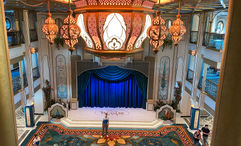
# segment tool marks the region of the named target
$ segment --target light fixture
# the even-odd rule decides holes
[[[53,44],[54,43],[54,39],[55,39],[58,32],[58,27],[55,23],[55,20],[51,17],[50,8],[50,0],[48,0],[48,17],[45,21],[45,23],[42,28],[42,32],[45,33],[46,38],[49,40],[50,44]]]
[[[55,0],[55,1],[63,3],[69,3],[69,0]],[[70,0],[70,3],[72,3],[72,0]]]
[[[61,35],[64,39],[65,44],[70,47],[69,48],[69,49],[71,52],[75,50],[74,46],[75,46],[76,43],[78,43],[78,38],[80,34],[81,31],[79,27],[76,23],[77,22],[75,18],[72,16],[73,12],[71,9],[71,7],[70,0],[69,1],[69,14],[64,20],[64,24],[61,28],[60,33]]]
[[[157,0],[156,4],[161,4],[162,5],[167,4],[175,1],[173,0]]]
[[[175,45],[177,45],[180,40],[181,40],[183,35],[185,34],[186,30],[186,29],[183,22],[180,18],[180,14],[181,4],[180,0],[179,1],[179,6],[177,18],[174,22],[173,20],[172,26],[171,26],[169,31],[172,37],[173,43]]]
[[[85,0],[85,2],[82,0],[75,0],[74,2],[76,8],[74,12],[76,13],[77,23],[81,30],[81,34],[80,35],[85,42],[84,50],[97,56],[99,56],[105,59],[124,57],[143,51],[142,44],[147,37],[147,31],[151,23],[153,11],[153,7],[155,2],[148,0]]]
[[[164,41],[166,38],[168,34],[168,30],[165,24],[165,20],[160,16],[160,9],[158,9],[158,11],[156,13],[156,17],[152,20],[152,24],[151,25],[148,29],[147,34],[150,40],[150,46],[151,44],[154,48],[153,49],[154,53],[157,53],[158,52],[160,47],[163,45]]]

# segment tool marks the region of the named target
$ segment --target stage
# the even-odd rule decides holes
[[[84,108],[80,108],[77,110],[71,110],[68,114],[68,118],[72,120],[76,120],[93,121],[102,121],[105,115],[104,113],[107,112],[110,121],[148,121],[146,122],[156,120],[155,116],[156,116],[154,111],[148,111],[144,109],[140,108],[97,108],[99,107],[93,108],[86,107]]]
[[[61,122],[68,127],[97,127],[101,128],[102,121],[104,117],[104,113],[107,112],[108,114],[109,122],[109,126],[112,128],[154,128],[159,126],[163,124],[162,120],[157,120],[156,117],[156,113],[153,111],[148,111],[144,109],[140,108],[97,108],[99,107],[94,108],[84,107],[85,108],[80,108],[76,110],[72,110],[68,112],[68,116],[67,118],[63,118],[62,117]]]

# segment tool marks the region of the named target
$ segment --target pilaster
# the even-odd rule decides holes
[[[3,146],[17,146],[17,135],[16,120],[14,102],[13,89],[12,84],[12,80],[10,70],[9,49],[7,40],[7,36],[5,20],[4,6],[3,1],[0,1],[0,67],[1,65],[0,74],[0,118],[1,116],[0,125],[1,133],[2,133],[0,137],[0,145]]]
[[[25,60],[26,66],[26,72],[28,84],[29,98],[29,102],[31,103],[35,100],[33,99],[34,93],[33,80],[32,63],[31,49],[30,42],[29,24],[28,11],[29,10],[23,10],[23,31],[25,42],[25,56],[26,62]]]
[[[216,106],[215,113],[213,134],[211,146],[241,146],[241,107],[240,109],[241,101],[240,95],[241,87],[241,61],[240,57],[241,51],[240,47],[241,21],[240,17],[241,11],[241,0],[229,0],[229,10],[228,14],[226,31],[225,35],[223,51],[222,62],[220,73],[220,77],[217,95],[216,100]]]
[[[205,13],[201,13],[200,15],[198,33],[197,45],[196,50],[195,63],[194,70],[194,74],[192,88],[191,96],[193,101],[194,106],[198,106],[197,103],[197,92],[198,88],[196,87],[198,87],[198,83],[200,79],[201,67],[202,55],[201,55],[203,39],[205,23]]]

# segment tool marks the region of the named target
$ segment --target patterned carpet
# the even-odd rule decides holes
[[[67,128],[60,124],[54,124],[42,122],[39,122],[36,129],[30,132],[30,133],[21,145],[24,146],[31,145],[33,141],[33,135],[38,134],[41,139],[40,145],[43,146],[85,146],[89,145],[102,146],[111,146],[118,145],[135,146],[139,145],[143,146],[147,146],[151,145],[156,146],[188,146],[192,145],[192,141],[191,134],[187,130],[187,125],[178,125],[162,126],[156,129],[127,129],[111,128],[109,131],[109,138],[103,138],[99,135],[101,135],[101,128],[79,128],[71,129]]]

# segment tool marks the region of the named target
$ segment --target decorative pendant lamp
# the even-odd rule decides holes
[[[183,35],[185,34],[186,30],[186,29],[183,22],[180,18],[180,14],[181,4],[180,0],[179,1],[179,6],[177,18],[174,22],[173,20],[172,26],[171,26],[169,31],[172,37],[173,43],[175,45],[177,45],[180,40],[181,40]]]
[[[156,17],[152,20],[152,24],[151,25],[148,29],[147,34],[150,40],[150,44],[154,47],[153,49],[154,53],[157,53],[158,52],[160,47],[163,45],[164,41],[166,38],[168,34],[168,30],[165,24],[165,20],[160,16],[160,9],[158,9],[158,11],[156,13]],[[158,5],[160,1],[158,0]]]
[[[80,35],[81,30],[80,29],[78,25],[75,23],[77,22],[75,18],[72,16],[73,12],[71,9],[70,2],[70,0],[69,1],[69,14],[64,20],[64,24],[61,28],[60,32],[62,36],[64,39],[66,45],[69,46],[69,49],[71,52],[75,50],[74,46],[77,42],[78,44],[78,38]]]
[[[53,44],[54,43],[54,39],[55,39],[58,32],[58,27],[55,23],[55,20],[51,17],[50,8],[50,0],[48,0],[48,17],[45,21],[45,23],[42,28],[42,32],[45,33],[47,39],[49,40],[50,44]]]

